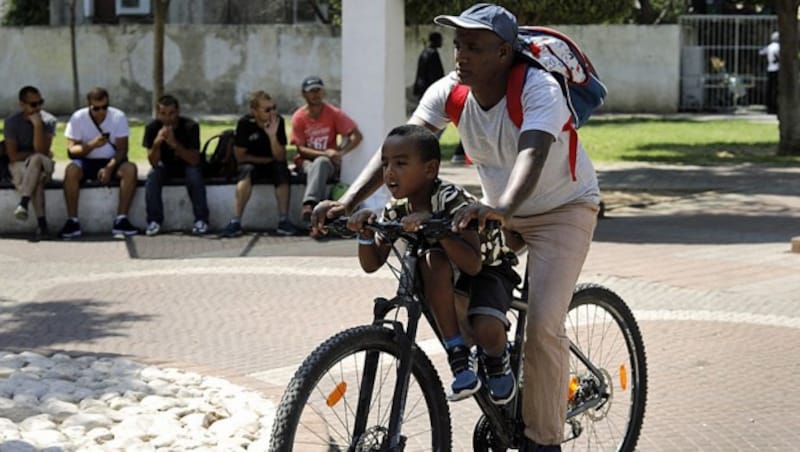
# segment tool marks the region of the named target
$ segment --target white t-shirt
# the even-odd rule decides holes
[[[521,128],[517,128],[508,114],[505,97],[490,109],[484,112],[470,91],[459,120],[458,131],[465,150],[477,168],[483,192],[483,202],[490,206],[496,206],[509,180],[518,152],[518,142],[521,131],[532,130],[543,131],[555,137],[556,141],[552,144],[537,185],[531,197],[522,204],[516,213],[517,217],[539,214],[569,203],[580,202],[600,203],[600,194],[595,171],[584,149],[578,144],[576,168],[576,181],[572,180],[569,161],[569,132],[561,130],[570,118],[570,113],[558,82],[547,72],[529,67],[522,95],[523,119]],[[450,121],[445,111],[446,100],[458,79],[454,71],[431,86],[425,93],[413,116],[441,129]]]
[[[759,55],[766,55],[767,59],[767,72],[779,72],[779,59],[780,47],[779,42],[773,41],[768,45],[759,50]]]
[[[90,159],[108,159],[113,158],[116,152],[114,148],[110,143],[115,143],[116,139],[129,136],[129,130],[127,118],[122,111],[113,107],[109,107],[105,119],[99,126],[103,133],[110,133],[109,142],[101,147],[93,149],[85,158]],[[83,143],[87,143],[99,135],[101,135],[101,132],[92,120],[88,107],[86,107],[74,112],[67,124],[65,131],[65,137]]]

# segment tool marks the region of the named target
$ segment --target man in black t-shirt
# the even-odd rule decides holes
[[[277,114],[276,106],[270,95],[263,91],[255,91],[249,98],[250,113],[243,116],[237,123],[234,140],[234,150],[239,170],[236,191],[234,216],[221,234],[224,237],[233,237],[243,234],[241,219],[246,205],[252,193],[252,184],[254,180],[262,181],[274,184],[279,214],[278,233],[282,235],[297,235],[300,231],[288,220],[289,202],[289,181],[290,175],[286,159],[286,148],[287,140],[283,118]]]
[[[208,231],[209,211],[207,204],[205,184],[202,173],[200,150],[200,136],[198,123],[191,119],[180,116],[178,99],[170,95],[164,95],[159,99],[157,118],[146,126],[142,145],[148,150],[148,159],[152,167],[147,177],[146,186],[147,236],[159,234],[164,218],[164,211],[162,197],[162,188],[166,179],[183,177],[193,206],[195,222],[192,228],[192,234],[204,234]]]

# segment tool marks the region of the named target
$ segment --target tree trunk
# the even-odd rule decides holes
[[[77,110],[80,105],[79,76],[78,71],[76,36],[76,6],[77,0],[70,0],[69,6],[70,10],[70,37],[71,55],[73,87],[73,109]]]
[[[776,0],[775,4],[778,16],[778,27],[780,38],[780,66],[778,78],[778,112],[780,136],[778,155],[800,155],[800,91],[798,87],[798,71],[800,67],[798,63],[798,21],[797,17],[800,0]]]
[[[154,37],[153,41],[154,45],[153,52],[153,86],[152,101],[153,117],[157,115],[158,101],[164,93],[164,36],[165,22],[170,0],[156,0],[153,2],[154,8],[154,27],[153,31]]]

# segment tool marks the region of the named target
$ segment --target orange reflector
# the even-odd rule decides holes
[[[573,376],[570,376],[570,381],[568,387],[568,400],[570,401],[574,400],[575,395],[578,389],[578,379],[575,375],[571,375]]]
[[[332,407],[340,401],[344,395],[347,389],[347,384],[344,382],[340,382],[336,387],[328,396],[326,402],[328,407]]]
[[[627,386],[627,371],[625,365],[623,364],[624,365],[620,365],[619,374],[620,384],[622,391],[626,390]]]

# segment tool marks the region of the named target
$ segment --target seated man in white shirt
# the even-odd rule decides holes
[[[78,217],[78,203],[80,184],[82,180],[95,180],[107,185],[113,177],[120,180],[119,201],[117,215],[113,223],[112,234],[117,235],[133,235],[138,233],[138,229],[131,224],[127,217],[131,202],[135,193],[137,181],[137,166],[127,161],[129,129],[126,116],[121,110],[109,106],[109,93],[103,88],[96,87],[87,93],[87,106],[73,113],[66,127],[65,135],[67,139],[68,153],[71,160],[65,171],[64,182],[64,191],[68,218],[61,232],[62,238],[73,238],[81,236],[81,229]]]

